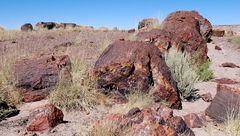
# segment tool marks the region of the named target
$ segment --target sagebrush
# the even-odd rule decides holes
[[[190,97],[195,95],[195,91],[193,91],[194,87],[194,85],[198,82],[199,78],[199,77],[196,71],[195,70],[191,60],[191,56],[189,54],[180,52],[181,51],[177,51],[177,49],[170,49],[168,53],[166,53],[165,58],[165,60],[167,64],[170,69],[171,73],[177,84],[180,94],[181,99],[186,99]]]

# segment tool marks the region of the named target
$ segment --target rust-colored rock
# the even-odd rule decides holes
[[[142,109],[137,108],[137,107],[130,110],[127,114],[123,115],[119,114],[112,114],[101,120],[97,122],[97,125],[101,125],[104,121],[117,123],[119,128],[127,127],[128,130],[131,136],[173,136],[183,135],[194,136],[194,133],[190,130],[192,129],[188,128],[184,121],[181,117],[174,117],[172,114],[172,110],[166,107],[167,106],[159,105],[155,104],[148,107],[146,107]]]
[[[225,31],[223,30],[218,29],[214,29],[212,32],[212,36],[219,37],[223,37],[225,35]]]
[[[109,46],[103,53],[99,58],[95,64],[94,71],[94,77],[96,78],[98,87],[106,90],[105,94],[113,90],[117,90],[123,94],[127,92],[136,90],[137,89],[147,93],[150,89],[152,87],[151,93],[155,96],[155,101],[165,101],[169,107],[175,108],[177,109],[181,108],[181,104],[176,83],[173,79],[169,70],[161,53],[157,47],[141,42],[121,41],[117,41]]]
[[[15,72],[14,74],[16,82],[15,86],[20,90],[24,97],[24,101],[28,102],[40,100],[44,98],[52,88],[56,86],[56,85],[59,80],[60,75],[64,80],[69,81],[71,80],[71,76],[70,72],[71,68],[71,63],[69,57],[64,55],[65,56],[45,56],[38,58],[25,59],[17,61],[15,65]]]
[[[159,19],[153,18],[149,18],[147,19],[143,19],[143,20],[139,22],[138,27],[138,29],[146,29],[151,28],[155,25],[160,23]]]
[[[229,115],[230,114],[232,115],[230,116],[237,117],[240,113],[240,108],[239,110],[240,104],[240,84],[218,84],[217,91],[217,93],[209,107],[206,109],[206,113],[208,116],[213,118],[219,121],[225,121]]]
[[[221,64],[222,67],[235,68],[240,68],[239,66],[235,64],[230,62],[228,62]]]
[[[184,50],[185,43],[179,38],[175,35],[171,33],[164,30],[158,29],[153,29],[153,30],[146,32],[142,32],[138,33],[137,38],[138,41],[142,41],[147,43],[151,43],[158,47],[159,48],[161,52],[165,52],[169,50],[171,48],[175,48],[181,51],[185,51]]]
[[[39,22],[34,26],[38,29],[45,29],[50,30],[56,27],[57,23],[53,22]]]
[[[28,23],[25,24],[21,26],[21,31],[26,32],[30,32],[34,29],[33,28],[32,24]]]
[[[222,50],[222,48],[218,46],[215,46],[215,50]]]
[[[63,118],[64,116],[62,111],[58,109],[53,105],[52,104],[48,104],[37,108],[32,111],[31,110],[30,117],[30,121],[28,123],[27,127],[27,131],[41,131],[48,130],[54,127],[60,123],[63,122]]]
[[[207,102],[211,102],[213,98],[212,97],[211,93],[205,93],[207,94],[203,94],[199,96],[203,99],[203,101]]]
[[[195,11],[179,11],[172,13],[166,17],[162,24],[162,29],[172,33],[179,37],[182,41],[187,43],[187,46],[185,46],[186,51],[193,55],[197,52],[200,56],[200,60],[205,61],[207,58],[207,46],[206,41],[207,43],[210,39],[212,32],[212,26],[210,22]]]
[[[213,81],[219,84],[235,84],[240,83],[240,82],[235,81],[231,79],[225,78],[222,78],[218,79],[214,79]]]
[[[189,114],[188,114],[184,116],[183,117],[184,120],[186,124],[189,128],[201,128],[204,124],[206,122],[206,118],[205,113],[197,113],[199,114],[195,113],[191,113]]]
[[[135,33],[136,30],[134,29],[130,29],[129,28],[128,33]]]

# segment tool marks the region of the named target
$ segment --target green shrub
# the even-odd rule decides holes
[[[175,49],[171,49],[165,56],[165,60],[168,66],[169,67],[173,77],[177,83],[178,88],[180,92],[181,99],[186,99],[194,95],[195,95],[195,91],[193,89],[194,85],[198,82],[199,78],[199,77],[192,64],[191,58],[189,54],[180,52]]]
[[[195,68],[197,73],[199,76],[199,80],[202,81],[207,81],[213,78],[213,71],[209,69],[209,67],[211,63],[211,62],[212,61],[208,60],[207,61],[201,64],[202,63],[196,64]]]

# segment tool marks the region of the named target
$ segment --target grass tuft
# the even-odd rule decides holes
[[[150,94],[142,92],[138,90],[136,91],[132,91],[132,93],[128,94],[127,95],[128,103],[124,104],[114,105],[114,106],[111,111],[113,113],[118,113],[125,114],[130,110],[133,108],[137,107],[141,109],[142,108],[146,106],[150,105],[154,103],[154,97]]]

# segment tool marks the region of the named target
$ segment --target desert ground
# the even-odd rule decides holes
[[[159,52],[167,54],[169,49],[163,51],[162,45],[165,45],[165,38],[160,37],[166,33],[157,31],[172,27],[166,27],[165,22],[156,24],[156,19],[152,26],[147,25],[142,28],[128,30],[124,30],[104,28],[95,28],[83,26],[79,26],[67,28],[55,28],[51,29],[47,28],[36,27],[32,30],[25,29],[19,30],[14,30],[0,29],[0,91],[1,99],[7,103],[10,107],[19,110],[16,114],[9,116],[1,116],[0,125],[0,135],[17,136],[34,136],[38,135],[55,136],[89,136],[104,135],[109,136],[125,135],[122,129],[124,125],[130,127],[130,133],[127,135],[156,136],[195,135],[198,136],[235,136],[240,135],[240,118],[234,115],[231,119],[228,114],[226,119],[222,120],[215,116],[212,111],[217,112],[223,110],[215,105],[219,104],[223,106],[219,107],[225,107],[224,103],[228,96],[232,96],[235,104],[239,106],[240,97],[238,92],[240,80],[240,25],[224,25],[212,26],[211,41],[206,42],[207,52],[204,61],[208,60],[210,65],[205,68],[211,72],[206,75],[207,79],[195,81],[190,91],[196,90],[195,96],[176,98],[177,100],[173,102],[169,99],[164,100],[164,102],[152,102],[154,98],[144,91],[144,87],[135,92],[140,90],[140,94],[130,93],[125,95],[109,93],[116,86],[123,90],[130,87],[125,84],[125,80],[132,80],[144,84],[140,79],[146,75],[148,70],[151,71],[151,76],[159,75],[164,77],[159,81],[161,85],[169,84],[173,89],[178,90],[179,86],[175,87],[171,80],[173,78],[165,75],[172,76],[174,71],[163,73],[166,64],[167,69],[171,69],[170,65],[165,63],[165,59],[155,60],[151,58],[157,58]],[[132,73],[132,78],[125,79],[124,72],[128,71],[128,58],[133,54],[137,54],[134,56],[140,56],[140,61],[133,62],[134,70],[139,70],[140,72]],[[41,110],[35,113],[34,110],[51,103],[64,114],[63,118],[57,121],[58,116],[55,110],[51,115],[48,110],[42,112]],[[165,105],[167,110],[155,115],[155,110],[146,115],[144,111],[153,105]],[[44,85],[51,80],[42,78],[40,83],[34,81],[42,76],[56,76],[58,80],[50,87]],[[126,122],[131,122],[128,124],[121,124],[121,128],[114,126],[105,126],[104,121],[110,120],[114,122],[122,119]],[[153,38],[146,39],[140,42],[137,34],[153,32]],[[55,59],[58,60],[58,56],[65,56],[69,56],[70,64],[64,59],[64,65],[60,59],[55,71]],[[70,85],[68,83],[61,85],[59,71],[63,71],[66,81],[70,77]],[[176,117],[181,117],[186,123],[178,123],[171,125],[168,121]],[[176,44],[170,33],[170,40],[166,42],[172,46],[169,48],[177,47],[182,44]],[[147,122],[152,119],[146,119],[149,114],[153,114],[155,128]],[[162,124],[157,121],[160,117],[165,117],[165,114],[171,116]],[[150,81],[155,85],[148,85],[146,88],[150,90],[157,85],[154,78]],[[50,57],[50,62],[42,65],[41,58]],[[136,108],[137,106],[140,110],[133,113],[133,117],[129,115],[129,110]],[[157,72],[154,73],[153,65],[162,65]],[[225,91],[226,98],[217,96],[218,92]],[[150,43],[146,46],[141,44],[157,39],[155,45]],[[46,71],[50,69],[54,72],[50,74],[42,74],[41,71]],[[142,122],[138,124],[136,120],[141,118],[142,113],[144,117]],[[178,105],[180,99],[182,105],[177,108],[168,104]],[[153,48],[148,46],[155,46],[160,51],[152,52]],[[151,68],[145,67],[145,61],[149,61]],[[4,106],[0,105],[2,115],[5,111]],[[227,85],[226,89],[220,89],[219,85]],[[149,58],[145,59],[144,52],[148,52]],[[124,49],[118,48],[121,44],[126,44]],[[144,49],[135,49],[135,44],[139,44],[139,47]],[[107,71],[97,67],[106,66]],[[37,93],[43,91],[45,96],[43,99],[41,94]],[[195,68],[190,67],[182,71],[192,70]],[[109,65],[114,62],[120,65]],[[160,90],[170,92],[171,89]],[[185,39],[182,34],[179,39]],[[183,46],[187,52],[188,46]],[[54,121],[53,126],[47,126]],[[31,87],[31,82],[33,82],[34,87]],[[204,117],[197,116],[201,113]],[[196,46],[204,46],[202,43]],[[234,114],[238,114],[238,108]],[[190,118],[184,117],[190,114]],[[114,80],[120,75],[121,78]],[[174,76],[173,79],[179,84]],[[200,38],[193,36],[189,38]],[[111,86],[108,91],[107,86]],[[173,112],[173,116],[168,111]],[[164,61],[164,65],[163,63],[157,61]],[[71,68],[67,69],[69,64]],[[180,81],[184,80],[183,76]],[[125,116],[128,121],[124,120]],[[61,64],[61,68],[57,67]],[[201,67],[200,63],[197,67]],[[107,132],[103,131],[105,128]],[[153,31],[157,29],[155,33]]]

